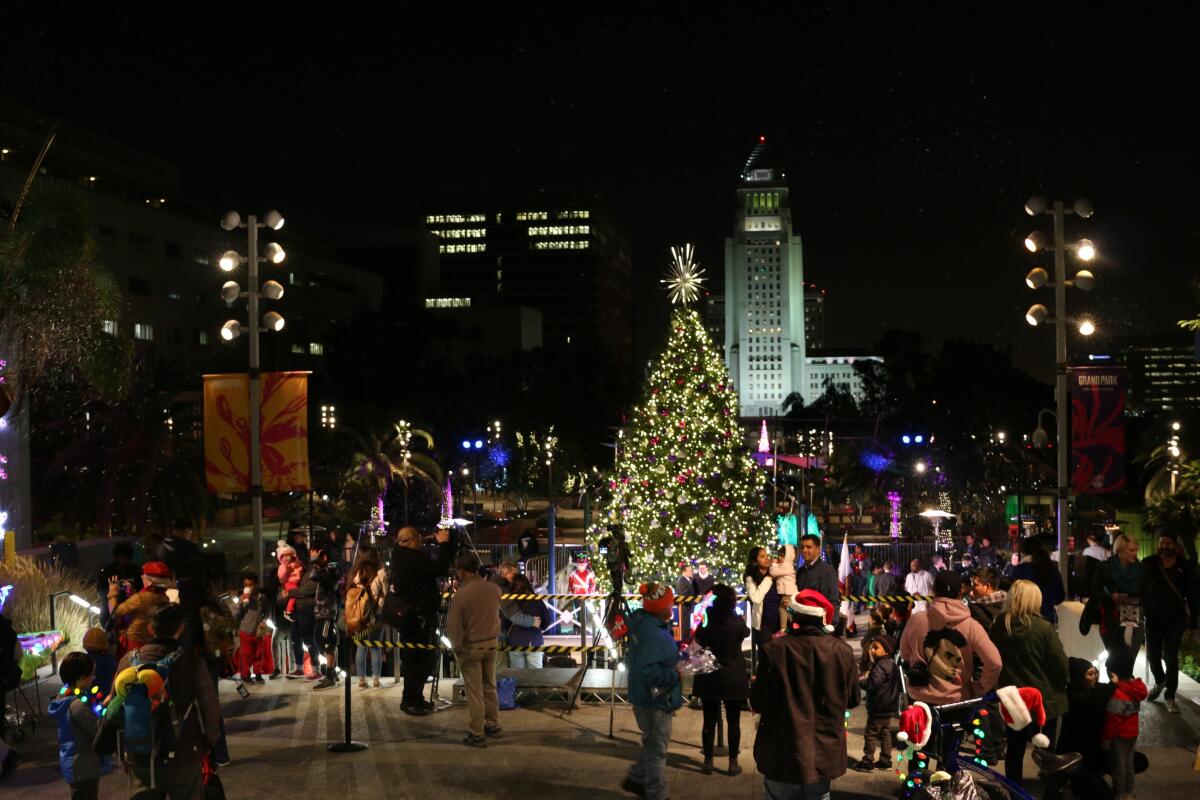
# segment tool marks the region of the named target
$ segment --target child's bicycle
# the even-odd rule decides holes
[[[902,742],[901,747],[915,751],[909,755],[907,772],[901,771],[902,797],[941,800],[982,797],[991,800],[1036,800],[1034,795],[992,768],[981,758],[971,759],[960,752],[965,736],[970,731],[978,741],[986,737],[987,717],[999,713],[995,705],[999,697],[993,692],[983,697],[951,704],[929,707],[932,719],[929,740],[925,746],[918,747]],[[1078,767],[1082,757],[1078,753],[1056,754],[1044,748],[1035,748],[1033,758],[1043,776],[1052,776],[1068,772]],[[938,769],[933,769],[932,762],[937,761]]]

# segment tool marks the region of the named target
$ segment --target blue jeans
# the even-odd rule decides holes
[[[822,782],[811,784],[796,784],[764,779],[765,789],[765,800],[830,800],[830,782]]]
[[[383,660],[383,652],[382,648],[370,648],[362,646],[357,646],[355,655],[356,673],[360,679],[364,679],[367,675],[366,669],[368,652],[370,656],[371,666],[371,676],[378,679],[381,675]]]
[[[519,652],[507,652],[508,668],[543,668],[544,652],[531,652],[527,653]]]
[[[667,787],[664,775],[665,762],[672,728],[673,712],[649,707],[634,706],[633,710],[638,726],[642,733],[642,747],[637,760],[630,766],[627,777],[631,782],[643,786],[645,800],[665,800],[667,796]]]

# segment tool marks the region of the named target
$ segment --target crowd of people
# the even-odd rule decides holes
[[[1089,576],[1080,632],[1096,627],[1107,651],[1103,663],[1068,658],[1056,628],[1066,589],[1051,554],[1035,538],[1021,541],[1015,564],[987,540],[964,539],[957,559],[912,560],[903,578],[889,559],[874,564],[860,546],[851,551],[852,579],[842,583],[821,536],[806,533],[794,544],[750,549],[741,587],[718,583],[705,564],[684,564],[674,582],[640,585],[640,607],[629,616],[626,658],[630,697],[643,745],[622,786],[650,800],[666,798],[665,762],[675,713],[684,703],[687,643],[709,651],[713,667],[692,679],[690,694],[703,713],[701,774],[715,773],[714,733],[723,720],[730,754],[720,772],[739,775],[743,711],[759,716],[752,754],[769,798],[823,798],[847,768],[865,772],[890,768],[897,729],[910,733],[913,709],[977,699],[996,708],[978,752],[1020,784],[1028,747],[1080,755],[1084,769],[1046,777],[1046,797],[1058,797],[1068,785],[1077,797],[1129,797],[1146,760],[1136,749],[1140,703],[1157,701],[1176,714],[1180,644],[1200,618],[1197,570],[1172,536],[1160,537],[1155,555],[1139,560],[1137,542],[1119,535],[1109,551],[1093,536],[1077,567]],[[62,659],[63,688],[49,708],[59,725],[60,761],[74,798],[96,797],[99,778],[118,760],[131,773],[131,796],[188,795],[230,761],[216,684],[224,676],[255,684],[278,678],[312,681],[315,691],[337,685],[339,664],[352,665],[360,688],[380,687],[387,659],[395,682],[404,684],[400,709],[416,717],[433,712],[425,689],[442,655],[436,645],[443,633],[461,674],[467,699],[464,745],[482,747],[501,733],[496,667],[541,668],[542,652],[498,649],[540,647],[551,615],[517,562],[503,562],[487,577],[474,551],[453,547],[447,530],[426,539],[414,528],[402,528],[393,540],[349,550],[342,539],[311,541],[299,530],[278,544],[263,586],[249,573],[237,593],[220,597],[184,521],[168,532],[147,542],[145,563],[135,567],[132,548],[119,544],[96,582],[103,594],[102,627],[87,631],[83,652]],[[165,699],[185,714],[177,721],[169,760],[134,746],[101,745],[116,716],[98,713],[119,698],[127,718],[142,686],[155,709]],[[849,709],[866,706],[861,757],[849,758],[845,738]],[[858,657],[851,647],[853,610],[840,612],[844,592],[870,614]],[[1132,672],[1143,643],[1154,679],[1149,689]],[[351,638],[433,645],[408,649],[353,645]],[[751,639],[751,664],[745,660],[745,639]]]

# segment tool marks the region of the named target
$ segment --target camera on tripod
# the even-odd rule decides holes
[[[600,555],[604,557],[607,566],[610,572],[615,575],[619,572],[623,573],[629,569],[629,558],[628,547],[622,526],[610,526],[608,529],[609,533],[598,541]]]

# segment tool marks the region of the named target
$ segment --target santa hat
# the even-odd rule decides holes
[[[657,583],[649,583],[639,585],[639,593],[641,597],[643,609],[651,613],[660,613],[674,605],[674,595],[672,590],[668,585]]]
[[[1013,730],[1022,730],[1032,723],[1040,732],[1032,737],[1031,742],[1036,747],[1044,748],[1049,747],[1049,738],[1040,731],[1046,724],[1046,716],[1041,692],[1037,688],[1008,686],[997,690],[997,695],[1000,699],[1002,716],[1006,724]]]
[[[820,619],[826,632],[833,632],[834,607],[824,595],[814,590],[806,589],[796,594],[788,603],[788,610],[792,615],[800,617],[814,617]]]
[[[174,577],[171,569],[165,562],[159,561],[149,561],[144,564],[142,569],[143,583],[146,587],[169,587]]]
[[[927,703],[916,701],[901,714],[897,737],[898,741],[911,744],[919,749],[923,747],[929,742],[932,726],[932,713]]]

